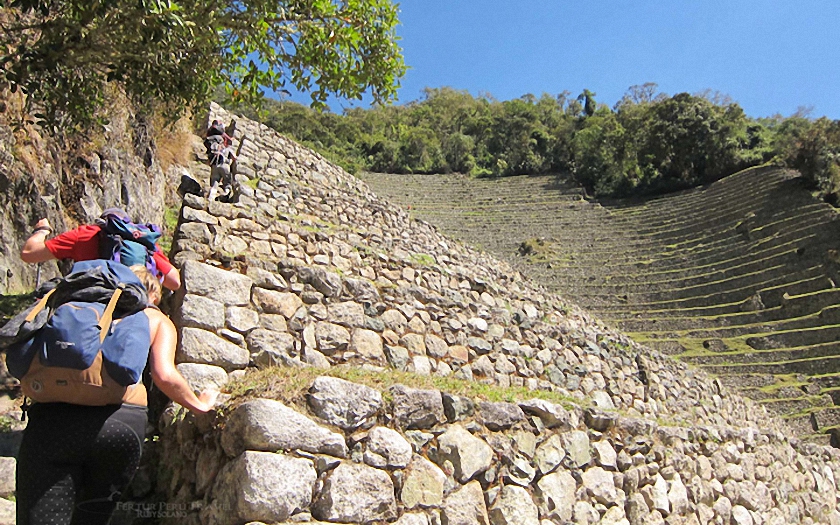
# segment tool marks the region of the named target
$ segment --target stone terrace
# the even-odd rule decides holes
[[[787,417],[801,435],[835,431],[839,422],[834,403],[840,400],[840,344],[840,291],[836,287],[840,245],[840,223],[834,210],[812,198],[795,174],[778,168],[751,169],[703,188],[645,201],[603,204],[582,199],[581,190],[561,177],[525,176],[483,181],[454,175],[426,176],[364,174],[364,179],[380,194],[453,235],[515,263],[527,276],[588,309],[637,340],[710,370],[725,384],[741,386],[746,394]],[[519,246],[530,240],[524,258]]]
[[[836,476],[840,475],[840,455],[835,449],[793,439],[786,424],[703,373],[641,346],[523,277],[506,262],[440,235],[434,227],[373,194],[365,184],[266,127],[240,118],[235,139],[241,145],[236,204],[224,204],[186,195],[172,254],[182,271],[184,286],[173,307],[181,335],[177,365],[196,388],[261,377],[274,367],[357,368],[386,375],[392,370],[532,392],[499,404],[454,395],[443,389],[417,389],[399,385],[382,390],[325,376],[315,379],[303,403],[288,405],[272,399],[253,399],[226,407],[216,423],[168,409],[162,421],[159,484],[173,508],[186,510],[177,523],[347,523],[546,525],[568,522],[618,524],[669,523],[838,523]],[[564,398],[562,405],[539,398],[542,391]],[[211,118],[234,118],[213,105]]]

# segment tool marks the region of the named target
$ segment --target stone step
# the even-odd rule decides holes
[[[840,325],[840,305],[834,305],[824,309],[817,313],[795,318],[786,318],[770,321],[739,325],[710,327],[697,329],[677,330],[666,329],[657,331],[639,332],[630,332],[644,339],[671,339],[680,338],[703,339],[724,339],[741,338],[748,335],[762,335],[777,332],[791,332],[807,330],[832,325]]]
[[[737,363],[713,365],[698,365],[704,370],[713,374],[738,374],[742,373],[757,374],[768,374],[779,375],[793,373],[803,374],[808,376],[824,373],[840,373],[840,355],[827,357],[820,357],[796,360],[782,361],[770,363]]]
[[[702,316],[666,317],[662,316],[643,318],[639,316],[632,318],[616,319],[612,322],[620,329],[627,332],[638,332],[655,331],[661,326],[667,326],[673,330],[689,330],[693,329],[744,325],[760,323],[805,316],[817,313],[828,307],[840,304],[840,289],[834,288],[807,294],[791,296],[783,294],[781,306],[750,312],[738,312],[721,314],[714,316]]]
[[[840,427],[840,407],[836,406],[833,406],[816,409],[810,414],[813,424],[816,428],[821,430],[830,428],[839,429]]]
[[[783,251],[787,248],[798,250],[800,256],[807,254],[819,258],[824,257],[819,248],[825,245],[825,240],[833,238],[834,231],[826,231],[825,226],[819,223],[808,222],[785,233],[754,240],[747,240],[739,236],[727,236],[714,240],[700,239],[694,247],[680,247],[667,245],[663,248],[646,241],[643,248],[635,246],[630,238],[619,239],[620,245],[595,241],[583,250],[575,250],[568,247],[569,241],[549,235],[548,239],[552,246],[556,246],[556,256],[560,265],[564,261],[574,262],[574,266],[598,266],[599,261],[615,261],[605,265],[610,268],[612,274],[621,273],[621,266],[630,266],[644,260],[653,269],[652,273],[684,268],[703,267],[727,261],[731,264],[737,264],[738,259],[748,258],[752,260]],[[577,240],[582,237],[572,233],[567,237]]]
[[[628,294],[624,294],[615,298],[616,306],[599,310],[603,313],[613,310],[631,310],[637,312],[670,309],[685,309],[709,307],[739,303],[751,299],[750,304],[744,304],[740,307],[742,311],[759,308],[760,306],[769,307],[780,305],[784,294],[795,295],[833,288],[833,281],[823,275],[819,275],[818,268],[812,268],[801,276],[794,276],[791,281],[784,278],[773,279],[762,286],[750,287],[702,296],[643,302],[632,302],[631,299],[639,299]],[[573,297],[585,304],[603,304],[602,296],[571,293],[567,296]],[[556,289],[562,293],[562,288],[554,287]]]
[[[702,345],[710,352],[699,355],[687,355],[681,358],[685,362],[695,365],[753,364],[770,363],[808,359],[840,356],[840,342],[832,342],[813,345],[768,350],[734,351],[727,345],[727,341],[718,339],[709,341],[708,345]]]
[[[801,330],[795,330],[789,331],[750,337],[746,338],[746,343],[754,349],[761,350],[818,344],[831,342],[840,339],[840,325],[830,325]]]
[[[802,266],[796,264],[797,256],[795,252],[789,252],[764,260],[746,262],[739,267],[726,268],[718,272],[700,275],[692,275],[688,271],[684,281],[675,276],[666,280],[654,280],[655,276],[648,275],[649,281],[626,282],[619,278],[576,284],[578,285],[566,284],[568,288],[576,293],[585,294],[613,295],[628,294],[647,296],[654,294],[666,295],[668,297],[690,297],[701,292],[706,294],[735,289],[753,287],[776,278],[788,276],[795,271],[801,271]],[[809,265],[809,267],[822,269],[818,263]]]
[[[804,396],[799,398],[777,399],[768,399],[760,401],[762,405],[773,413],[790,415],[809,414],[813,408],[833,406],[833,402],[829,396],[825,395],[819,396]]]

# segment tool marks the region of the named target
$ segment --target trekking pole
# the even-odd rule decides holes
[[[35,286],[36,290],[39,286],[40,284],[41,272],[41,268],[42,264],[43,263],[39,262],[36,267],[36,281]]]

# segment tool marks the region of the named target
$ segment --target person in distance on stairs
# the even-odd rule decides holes
[[[210,189],[208,200],[212,201],[216,199],[220,186],[223,194],[217,198],[221,201],[230,202],[232,195],[232,182],[231,167],[237,157],[232,146],[232,138],[226,133],[225,128],[219,120],[214,120],[208,130],[204,141],[209,165],[211,166]]]

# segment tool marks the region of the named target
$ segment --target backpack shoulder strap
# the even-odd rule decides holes
[[[38,302],[36,305],[25,318],[24,321],[30,324],[45,307],[48,301],[52,294],[55,292],[56,288],[53,288],[46,293]]]
[[[120,283],[110,299],[104,311],[99,323],[100,333],[99,338],[101,344],[107,335],[113,319],[113,314],[120,296],[125,288],[125,283]]]

